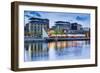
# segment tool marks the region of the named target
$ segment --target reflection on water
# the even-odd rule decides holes
[[[24,56],[24,61],[40,61],[44,60],[42,61],[47,60],[57,60],[72,59],[85,59],[90,58],[90,41],[56,41],[52,42],[47,42],[49,43],[45,42],[25,42],[24,49],[25,49],[24,54],[25,58]]]

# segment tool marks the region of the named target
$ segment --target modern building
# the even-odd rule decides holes
[[[85,37],[85,36],[89,38],[90,36],[90,30],[87,26],[87,28],[83,28],[83,26],[82,25],[77,23],[73,23],[62,21],[56,21],[55,24],[55,26],[52,26],[52,30],[50,30],[50,33],[54,33],[53,32],[56,34],[51,34],[51,38],[53,36],[58,36],[56,37],[61,36],[62,37],[63,35],[63,37],[71,35],[72,36],[78,37],[77,36],[81,37]]]
[[[79,31],[83,32],[81,31],[82,29],[82,25],[77,23],[73,23],[62,21],[57,21],[55,24],[55,28],[56,26],[55,30],[56,28],[58,32],[64,32],[65,34],[70,33],[75,33],[73,32],[78,33],[79,33]]]
[[[35,37],[33,38],[37,37],[35,38],[41,38],[43,33],[43,31],[44,29],[47,33],[49,26],[49,20],[47,19],[35,18],[31,17],[33,18],[30,18],[30,22],[26,24],[24,28],[25,32],[25,36]]]
[[[83,34],[84,33],[82,25],[77,23],[71,23],[70,26],[70,31],[69,29],[68,34]]]
[[[63,31],[63,34],[67,32],[69,29],[70,31],[70,22],[60,21],[56,21],[58,22],[55,22],[56,29],[57,31],[62,33]]]
[[[81,30],[82,26],[81,24],[75,23],[71,23],[71,28],[69,29],[74,30]]]

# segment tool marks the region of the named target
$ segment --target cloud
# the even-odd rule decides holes
[[[41,17],[40,13],[33,11],[24,11],[24,21],[26,25],[30,20],[28,20],[32,17],[36,17],[37,18]]]
[[[30,16],[31,15],[26,15],[24,16],[29,18]]]
[[[80,21],[84,21],[88,19],[87,17],[83,16],[78,16],[77,15],[76,20]]]
[[[41,16],[38,12],[32,11],[24,11],[24,16],[28,18],[33,17],[41,17]]]
[[[31,11],[30,14],[35,15],[38,17],[42,17],[41,16],[38,12],[35,12]]]

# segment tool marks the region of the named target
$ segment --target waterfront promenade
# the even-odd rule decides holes
[[[38,38],[28,37],[24,37],[24,40],[27,41],[68,41],[81,40],[91,40],[88,38]]]

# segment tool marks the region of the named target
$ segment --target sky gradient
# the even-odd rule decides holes
[[[55,25],[55,22],[58,21],[63,21],[72,23],[76,23],[75,22],[82,25],[84,27],[90,27],[90,14],[84,13],[69,13],[65,12],[67,13],[63,12],[52,12],[38,11],[24,11],[24,18],[25,24],[29,22],[29,18],[34,17],[38,18],[49,19],[49,21],[50,25],[49,23],[50,28]]]

